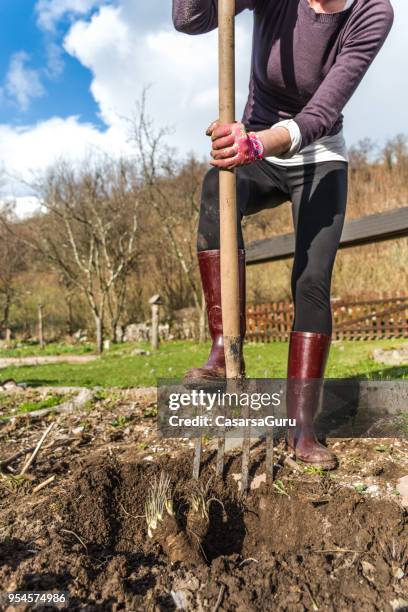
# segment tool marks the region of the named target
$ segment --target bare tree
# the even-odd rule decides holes
[[[25,250],[21,245],[18,238],[18,225],[15,216],[12,204],[4,204],[0,210],[0,316],[0,331],[4,333],[10,327],[10,313],[12,306],[18,295],[16,284],[16,280],[18,276],[23,270],[26,264]],[[11,224],[16,224],[17,233],[9,230]]]
[[[32,231],[26,234],[26,240],[42,253],[65,278],[66,282],[84,295],[93,317],[98,352],[102,352],[105,320],[110,318],[110,328],[115,329],[122,313],[127,278],[135,265],[139,255],[137,240],[139,227],[138,222],[139,199],[137,186],[132,165],[122,160],[115,162],[106,159],[94,163],[90,162],[77,169],[62,161],[50,169],[37,189],[42,204],[46,211],[39,221],[39,233],[35,236]]]
[[[383,159],[387,166],[388,170],[392,170],[396,166],[402,167],[407,165],[408,157],[408,141],[407,137],[403,134],[399,134],[393,138],[388,140],[385,145],[383,149]]]
[[[167,294],[168,301],[173,308],[181,308],[186,302],[191,301],[200,313],[201,324],[200,338],[204,337],[204,303],[202,297],[201,285],[198,281],[195,239],[199,213],[199,204],[200,187],[205,168],[204,164],[197,161],[192,154],[189,161],[183,164],[176,163],[174,151],[166,146],[165,138],[168,133],[167,129],[155,129],[152,121],[146,116],[145,109],[145,93],[131,124],[131,140],[134,144],[139,163],[141,183],[143,187],[141,195],[145,206],[153,210],[155,214],[157,248],[153,251],[160,260],[162,265],[156,266],[161,272],[161,287]],[[166,249],[167,267],[163,261],[163,250]],[[172,272],[168,275],[166,267]]]

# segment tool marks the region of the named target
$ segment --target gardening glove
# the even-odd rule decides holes
[[[227,124],[220,124],[219,121],[214,121],[207,130],[206,134],[212,138],[212,148],[211,155],[213,159],[210,165],[223,169],[231,169],[237,166],[249,164],[264,158],[264,146],[262,142],[255,132],[248,132],[243,124],[239,122]]]

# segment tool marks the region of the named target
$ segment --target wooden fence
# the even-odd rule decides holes
[[[382,299],[338,300],[332,300],[333,322],[333,339],[364,340],[395,338],[408,338],[408,295],[388,296],[384,294]],[[255,342],[266,342],[288,340],[293,318],[293,305],[289,302],[280,301],[267,304],[263,304],[249,307],[247,311],[247,340]]]
[[[380,213],[370,215],[357,219],[346,221],[342,233],[339,248],[347,248],[400,238],[408,237],[408,205]],[[253,242],[246,246],[246,261],[249,266],[265,262],[284,260],[293,257],[295,246],[295,235],[291,233]]]

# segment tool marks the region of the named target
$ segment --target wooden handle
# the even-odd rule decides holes
[[[235,0],[219,0],[218,5],[219,45],[219,117],[221,122],[227,123],[235,121],[235,30],[234,26],[235,12]]]
[[[227,378],[239,378],[241,367],[242,340],[240,334],[239,290],[238,249],[237,224],[236,184],[234,171],[226,170],[220,170],[219,182],[220,188],[220,233],[221,255],[221,293],[224,345]],[[219,53],[219,118],[222,123],[229,123],[235,121],[235,38],[234,34],[235,0],[218,0]]]

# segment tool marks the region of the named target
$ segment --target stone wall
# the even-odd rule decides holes
[[[199,314],[195,308],[184,308],[173,313],[171,318],[159,324],[159,339],[164,341],[178,339],[198,339],[199,335]],[[128,325],[124,331],[123,338],[123,342],[133,342],[150,341],[150,336],[151,324],[149,320],[143,323],[136,323]]]

